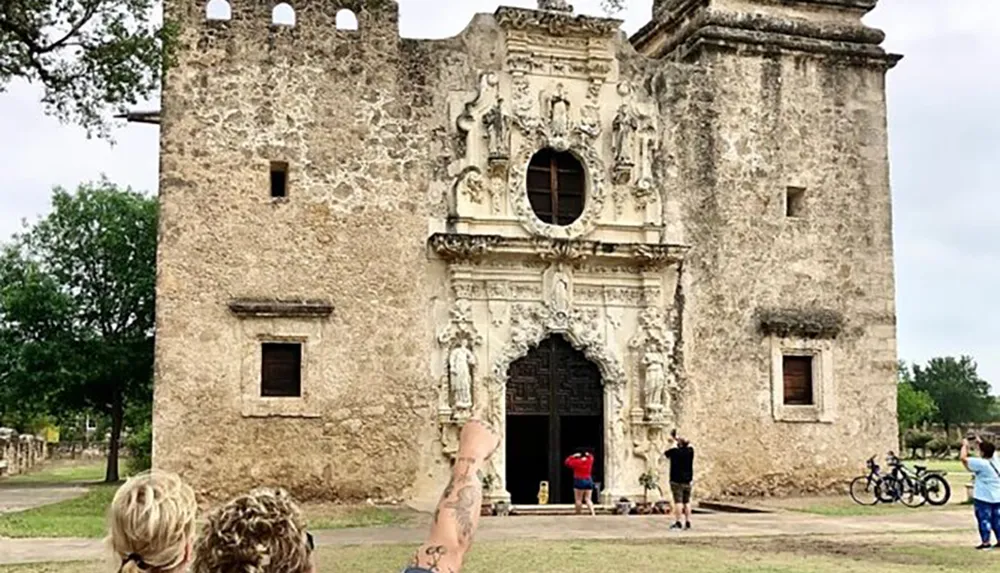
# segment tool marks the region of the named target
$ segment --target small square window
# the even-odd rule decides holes
[[[286,162],[272,161],[270,165],[270,176],[271,198],[283,198],[287,197],[288,191],[288,182],[289,164]]]
[[[805,216],[805,189],[798,187],[788,187],[786,190],[785,213],[786,217],[799,218]]]
[[[302,397],[301,381],[302,345],[298,343],[263,343],[261,348],[262,352],[261,379],[261,397]]]
[[[815,404],[814,395],[813,372],[813,356],[789,356],[785,355],[783,359],[783,365],[784,404],[788,406],[811,406]]]

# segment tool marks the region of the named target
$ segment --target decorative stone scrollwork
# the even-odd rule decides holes
[[[565,0],[538,0],[538,10],[543,10],[563,12],[567,12],[572,13],[574,10],[573,6]]]
[[[680,262],[683,255],[681,251],[675,246],[660,244],[645,244],[636,246],[636,256],[644,267],[650,270],[658,270],[675,263]]]
[[[503,239],[499,236],[483,235],[443,234],[435,234],[429,238],[429,244],[432,250],[442,258],[451,262],[468,262],[477,261],[490,252],[491,248],[501,243]]]
[[[535,30],[548,36],[557,37],[574,36],[597,37],[607,38],[612,37],[619,32],[622,20],[580,16],[574,16],[571,10],[559,9],[544,9],[536,10],[508,7],[500,7],[495,14],[495,19],[501,27],[507,30]],[[550,2],[557,4],[566,4],[561,0],[546,0],[546,5]]]
[[[584,211],[578,219],[568,226],[557,226],[543,222],[535,215],[529,200],[526,187],[528,164],[535,153],[549,144],[545,136],[536,133],[535,137],[524,137],[521,146],[512,162],[508,182],[508,191],[514,214],[522,225],[531,233],[537,236],[562,239],[575,239],[587,234],[595,229],[606,201],[606,168],[594,143],[586,138],[576,138],[568,144],[568,150],[576,156],[584,165],[589,183]]]
[[[508,368],[512,362],[526,355],[532,347],[536,346],[549,335],[553,333],[561,333],[577,349],[581,351],[601,369],[603,383],[611,385],[620,385],[625,383],[626,378],[624,369],[619,361],[608,348],[599,327],[599,317],[597,309],[572,308],[567,311],[558,311],[551,305],[536,305],[514,304],[510,313],[511,329],[510,342],[494,362],[492,372],[492,382],[502,384],[506,380]]]
[[[466,197],[472,202],[478,204],[482,202],[485,183],[482,176],[482,171],[477,167],[472,166],[465,169],[459,176],[455,184],[455,189],[456,197],[460,194]]]
[[[540,238],[534,241],[534,245],[540,259],[547,262],[554,262],[574,264],[581,262],[587,258],[590,254],[589,245],[574,241],[558,240]]]

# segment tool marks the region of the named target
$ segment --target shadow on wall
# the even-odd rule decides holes
[[[274,6],[272,13],[272,25],[294,27],[296,23],[296,16],[294,7],[290,3],[283,2]],[[210,0],[206,6],[206,19],[212,21],[228,21],[232,19],[232,8],[227,0]],[[352,10],[342,9],[336,13],[336,30],[357,31],[359,27],[357,15]]]

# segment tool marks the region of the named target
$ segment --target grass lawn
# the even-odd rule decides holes
[[[0,514],[0,537],[80,537],[91,538],[102,537],[106,532],[106,512],[117,489],[117,485],[101,485],[93,487],[81,497],[20,512]]]
[[[44,467],[39,471],[9,477],[0,480],[0,484],[21,485],[97,483],[104,480],[107,466],[106,461],[100,460],[88,462],[54,462]],[[124,479],[124,463],[119,464],[120,474]]]
[[[652,572],[673,571],[696,571],[700,573],[823,573],[978,573],[995,572],[1000,564],[1000,552],[982,554],[966,548],[925,545],[904,539],[901,544],[851,541],[830,542],[822,539],[778,540],[729,539],[684,543],[632,544],[624,542],[524,542],[482,543],[475,546],[463,571],[467,573],[515,573],[532,572],[555,573],[589,573],[595,571]],[[383,573],[400,570],[415,549],[410,546],[381,546],[373,547],[317,548],[317,570],[321,572]],[[0,573],[104,573],[108,565],[95,562],[51,565],[0,566]]]
[[[106,535],[107,521],[105,517],[118,485],[97,485],[92,487],[81,497],[16,513],[0,514],[0,537],[24,538],[37,537],[45,538],[60,537],[97,538]],[[401,523],[413,518],[414,514],[401,510],[367,506],[348,506],[328,504],[306,504],[303,509],[311,528],[315,530],[382,526]]]

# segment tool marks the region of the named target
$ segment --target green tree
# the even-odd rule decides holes
[[[155,199],[103,181],[80,185],[74,194],[58,188],[53,192],[53,211],[24,234],[16,236],[0,258],[0,340],[7,342],[0,350],[5,404],[31,404],[55,415],[79,412],[88,409],[107,415],[112,420],[106,481],[118,481],[118,455],[126,406],[151,401],[152,379],[157,205]]]
[[[971,357],[963,356],[957,359],[953,357],[934,358],[924,367],[913,365],[913,387],[918,391],[926,392],[933,400],[937,407],[933,419],[943,425],[947,436],[952,425],[984,421],[989,417],[993,398],[989,395],[990,385],[978,375],[977,366]]]
[[[122,111],[150,97],[158,89],[164,65],[169,59],[174,28],[157,26],[152,21],[155,0],[1,0],[0,5],[0,92],[14,79],[22,79],[43,88],[42,102],[47,112],[63,121],[77,123],[92,133],[107,136],[109,132],[108,111]]]

